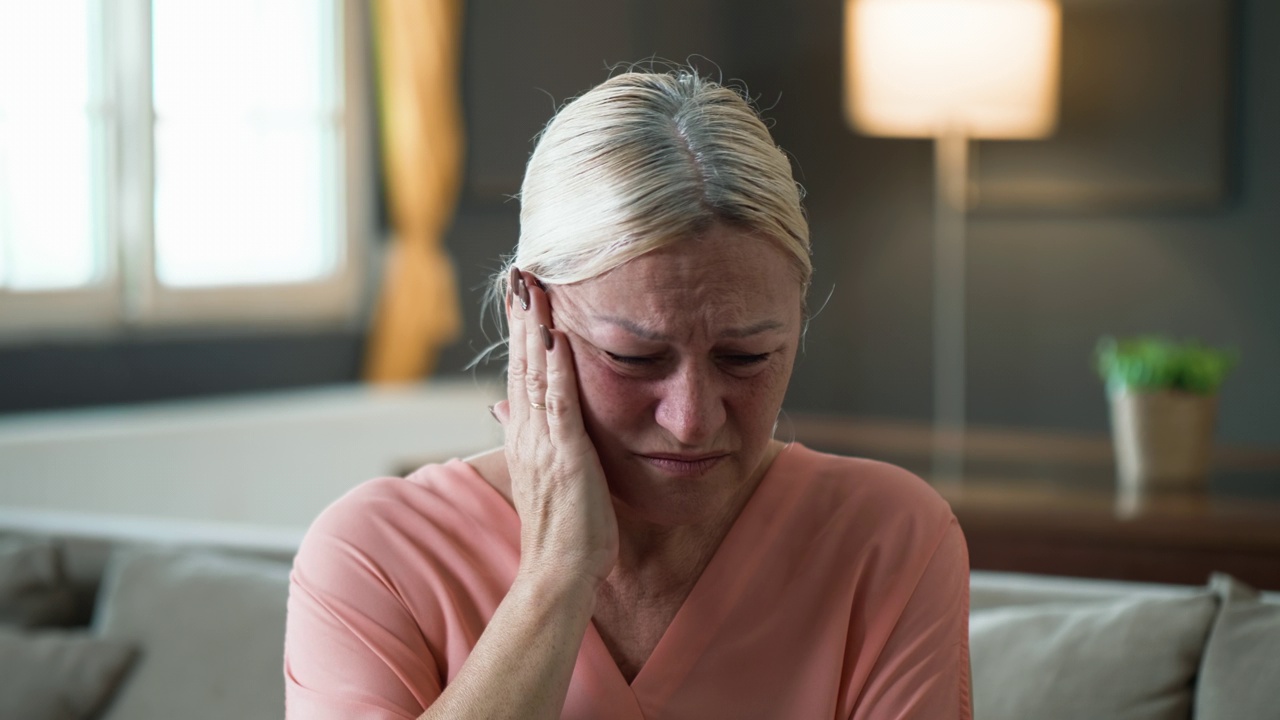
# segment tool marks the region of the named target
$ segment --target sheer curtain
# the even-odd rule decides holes
[[[379,300],[365,359],[365,380],[378,383],[408,382],[431,374],[441,348],[457,337],[462,325],[453,266],[443,248],[444,236],[456,204],[462,172],[464,136],[458,88],[463,0],[375,0],[372,4],[377,63],[386,188],[394,236],[387,258]]]

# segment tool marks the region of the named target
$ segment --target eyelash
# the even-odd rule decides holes
[[[628,365],[646,365],[656,361],[656,358],[627,356],[619,355],[612,353],[606,352],[610,359],[621,364]]]
[[[738,354],[722,356],[722,359],[733,365],[741,367],[751,366],[763,362],[769,357],[769,352],[760,354]],[[621,364],[636,366],[647,366],[656,362],[661,358],[653,357],[624,356],[611,353],[607,353],[612,360]]]
[[[769,357],[769,353],[763,353],[759,354],[741,354],[724,356],[724,359],[732,364],[739,366],[749,366],[761,363]]]

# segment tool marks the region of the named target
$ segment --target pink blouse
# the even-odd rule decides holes
[[[887,463],[825,455],[792,443],[777,457],[638,675],[628,685],[592,624],[582,641],[562,717],[624,720],[694,718],[971,719],[968,638],[968,558],[963,536],[946,502],[920,478]],[[459,671],[514,579],[519,559],[519,520],[508,501],[465,462],[425,466],[406,478],[385,478],[364,483],[330,506],[312,525],[295,560],[289,597],[285,660],[287,716],[296,720],[411,719],[421,715]]]

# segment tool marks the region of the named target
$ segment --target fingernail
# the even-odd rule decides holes
[[[540,279],[535,276],[530,276],[535,286],[544,291],[545,293],[546,289],[544,284],[540,281]]]
[[[554,338],[548,328],[544,325],[539,325],[539,329],[546,349],[549,351],[553,348]]]
[[[522,309],[527,311],[529,308],[528,292],[518,268],[513,266],[510,271],[508,284],[510,293],[514,296],[519,299]]]
[[[488,405],[488,409],[491,415],[495,421],[501,422],[499,418],[496,413],[495,405]]]

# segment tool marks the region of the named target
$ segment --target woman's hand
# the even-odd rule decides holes
[[[421,718],[523,720],[560,718],[582,641],[594,610],[596,592],[615,564],[618,551],[617,520],[598,455],[584,428],[572,355],[566,335],[554,329],[548,297],[532,277],[513,270],[506,304],[510,329],[508,397],[493,408],[505,431],[505,458],[511,481],[511,496],[521,523],[521,556],[518,574],[464,664]]]
[[[507,400],[494,408],[505,431],[505,454],[510,475],[513,502],[521,521],[521,574],[549,578],[588,580],[593,591],[608,576],[616,561],[618,550],[618,528],[606,480],[596,451],[584,427],[571,348],[565,335],[554,328],[548,296],[532,276],[513,269],[509,281],[507,313],[510,330]]]

